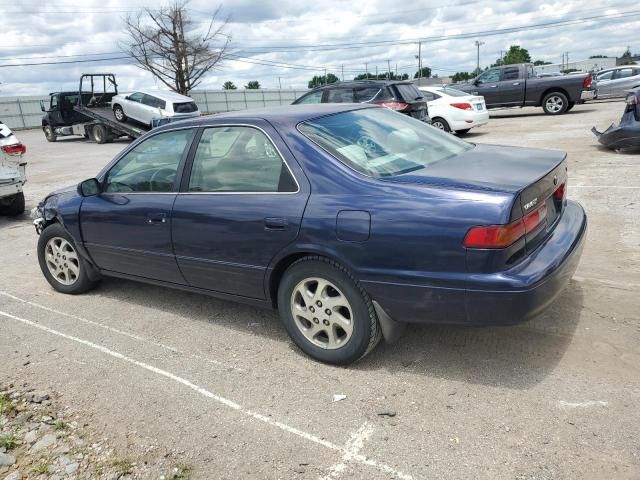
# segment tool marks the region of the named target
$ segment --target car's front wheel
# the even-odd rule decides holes
[[[362,358],[376,346],[382,335],[380,326],[371,300],[365,291],[347,270],[336,262],[323,257],[311,256],[299,260],[289,267],[283,277],[278,290],[278,304],[280,315],[289,334],[296,345],[305,353],[315,359],[330,364],[345,365]]]
[[[50,285],[57,291],[68,294],[79,294],[87,291],[94,287],[98,282],[90,278],[89,273],[90,267],[78,252],[73,239],[60,224],[54,223],[45,228],[38,239],[38,259],[41,270]]]
[[[126,122],[127,118],[121,106],[120,105],[116,105],[113,109],[114,115],[117,121],[122,122]]]
[[[55,142],[57,141],[57,137],[53,131],[53,128],[48,124],[44,124],[42,127],[47,141],[50,142]]]

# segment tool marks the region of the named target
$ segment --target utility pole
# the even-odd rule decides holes
[[[327,70],[325,67],[324,72],[324,85],[327,85],[328,83],[327,74]]]
[[[344,65],[341,65],[341,76],[343,83],[344,81]]]
[[[378,77],[378,67],[376,64],[375,71],[375,78],[377,81]]]
[[[282,89],[281,82],[281,77],[278,77],[278,82],[280,91]]]
[[[396,80],[398,77],[398,65],[396,62],[395,66],[395,70]]]
[[[390,59],[387,60],[388,64],[388,70],[387,77],[389,81],[391,78],[391,72]]]
[[[421,52],[421,42],[418,42],[418,79],[421,79],[422,77],[422,71]]]
[[[368,63],[365,63],[365,74],[367,80],[368,78]]]
[[[477,48],[477,66],[476,70],[479,75],[480,72],[479,62],[479,58],[480,46],[481,46],[485,44],[485,42],[477,40],[476,39],[475,44]]]
[[[566,52],[566,69],[569,69],[569,52]]]

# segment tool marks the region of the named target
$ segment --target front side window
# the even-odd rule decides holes
[[[339,160],[359,172],[375,178],[390,177],[428,168],[433,164],[444,161],[474,147],[472,145],[433,128],[419,120],[384,109],[371,108],[340,113],[305,122],[298,127],[301,133]]]
[[[189,181],[189,192],[228,192],[240,193],[277,192],[297,192],[297,184],[277,150],[266,135],[256,128],[241,126],[230,126],[228,127],[213,127],[205,129],[198,144]]]
[[[613,76],[614,71],[609,71],[598,75],[597,79],[600,81],[605,80],[611,80]]]
[[[135,192],[143,193],[166,192],[175,191],[174,186],[178,167],[193,133],[190,129],[161,133],[153,136],[139,144],[131,150],[114,165],[107,175],[105,191],[110,192],[128,193]]]
[[[144,94],[137,92],[128,96],[127,99],[134,102],[141,103],[144,96]]]
[[[322,101],[323,91],[318,91],[306,95],[306,96],[301,97],[297,102],[294,103],[298,104],[314,104],[321,103]]]
[[[494,83],[499,81],[500,79],[500,70],[498,69],[491,69],[481,74],[478,78],[478,83]]]

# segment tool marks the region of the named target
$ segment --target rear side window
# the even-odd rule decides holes
[[[295,102],[293,103],[298,104],[317,104],[322,102],[323,91],[318,91],[306,95],[302,97]]]
[[[449,96],[456,97],[464,97],[469,95],[469,93],[465,92],[452,88],[445,88],[441,91],[445,94]]]
[[[361,103],[370,101],[374,99],[380,90],[380,87],[362,87],[357,89],[356,87],[354,97],[355,102]]]
[[[240,126],[214,127],[205,129],[198,144],[189,181],[189,192],[231,192],[235,193],[282,192],[297,192],[297,184],[277,150],[266,135],[261,131],[255,128]]]
[[[437,95],[434,93],[426,91],[422,91],[422,95],[423,95],[426,101],[431,101],[435,100],[441,96]]]
[[[145,94],[142,100],[142,103],[153,108],[156,108],[165,109],[166,105],[165,101],[153,96]]]
[[[173,103],[173,109],[174,113],[191,113],[195,112],[199,109],[198,108],[195,102],[183,102],[179,103]]]
[[[389,87],[384,87],[379,91],[378,95],[374,98],[375,102],[379,102],[392,101],[396,100],[396,95],[391,90]]]
[[[503,81],[514,80],[518,80],[519,78],[519,69],[516,67],[509,67],[502,70],[502,79]]]
[[[397,84],[394,86],[402,98],[406,101],[413,101],[422,96],[421,92],[412,84]]]
[[[338,88],[340,89],[331,89],[328,91],[327,102],[330,103],[354,103],[354,94],[353,89]]]
[[[616,78],[627,78],[633,76],[633,70],[629,68],[630,69],[623,69],[619,70],[617,76],[616,74]]]

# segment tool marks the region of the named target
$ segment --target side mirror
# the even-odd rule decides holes
[[[42,100],[40,100],[40,107],[42,112],[46,112],[46,107],[45,109],[44,101]]]
[[[130,100],[130,97],[129,96],[125,96],[124,99],[126,100]]]
[[[96,178],[92,178],[82,181],[78,186],[78,192],[81,196],[86,197],[98,195],[101,191],[101,186]]]

